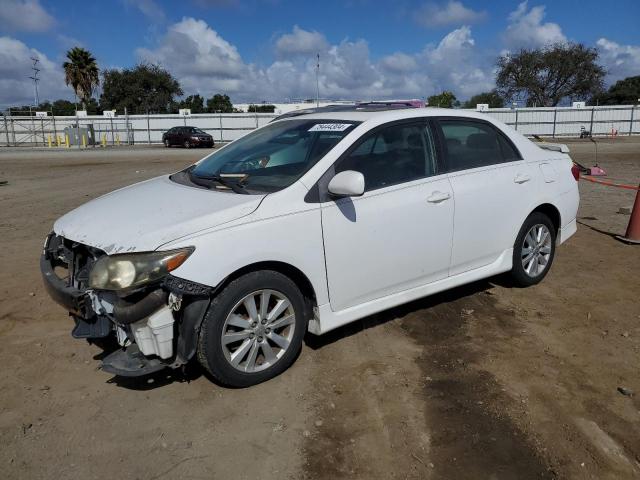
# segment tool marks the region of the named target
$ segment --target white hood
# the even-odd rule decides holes
[[[63,216],[54,225],[55,233],[71,240],[101,249],[109,254],[137,251],[151,251],[168,242],[189,234],[226,223],[252,213],[263,199],[265,195],[246,195],[209,190],[181,185],[170,180],[168,176],[162,176],[115,191],[88,202]]]

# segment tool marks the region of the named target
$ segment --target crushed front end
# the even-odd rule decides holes
[[[169,272],[181,264],[190,254],[190,249],[166,252],[150,252],[109,256],[103,251],[52,233],[47,237],[40,260],[40,264],[45,286],[52,299],[67,309],[75,324],[71,336],[93,341],[112,337],[121,347],[103,358],[102,369],[112,374],[124,376],[142,376],[168,367],[176,368],[187,363],[195,354],[199,328],[209,303],[213,288],[173,276]]]

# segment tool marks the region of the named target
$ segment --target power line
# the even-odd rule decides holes
[[[37,66],[39,62],[39,59],[35,57],[30,57],[33,62],[32,70],[34,71],[33,76],[29,76],[28,78],[32,79],[34,83],[34,92],[35,106],[37,107],[39,105],[38,82],[41,80],[38,77],[40,70]]]
[[[320,60],[320,56],[318,52],[317,54],[316,74],[316,87],[317,91],[316,94],[316,99],[317,107],[319,107],[319,78]]]

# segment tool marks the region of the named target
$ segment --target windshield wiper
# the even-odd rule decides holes
[[[191,168],[188,172],[191,180],[195,184],[209,188],[211,188],[213,182],[217,183],[239,194],[248,194],[250,193],[238,182],[243,179],[236,181],[230,179],[238,177],[231,177],[231,178],[219,175],[198,176],[194,174]]]

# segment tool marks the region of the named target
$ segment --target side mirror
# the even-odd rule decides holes
[[[360,196],[364,193],[365,185],[365,180],[363,174],[359,172],[351,170],[346,170],[335,175],[329,183],[328,190],[331,195],[343,197],[346,196]]]

